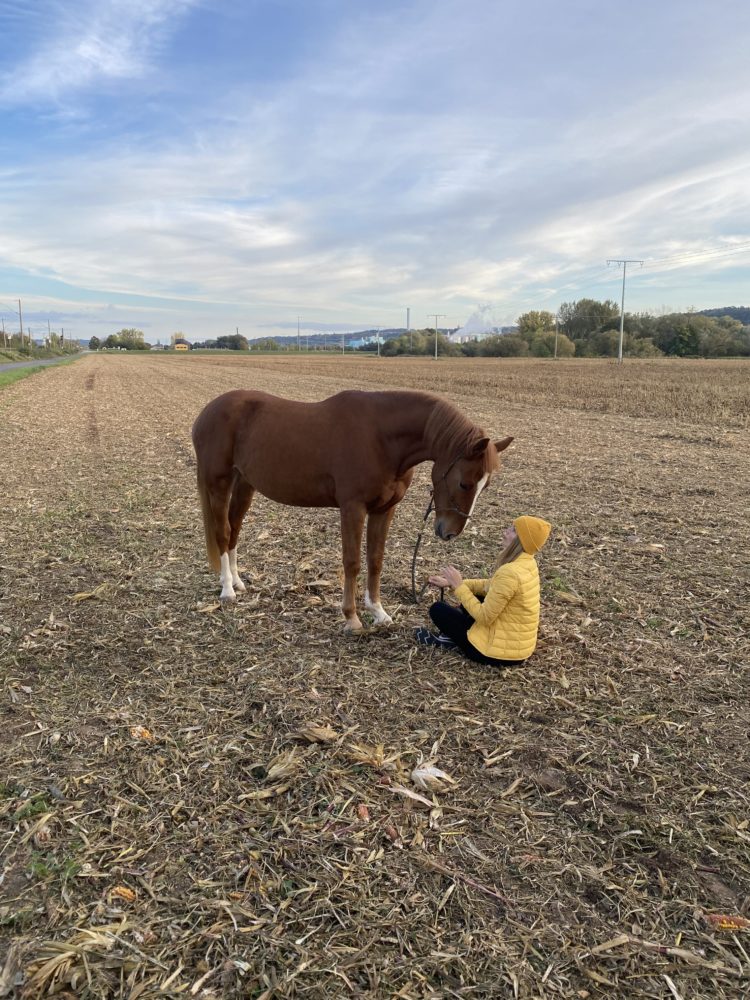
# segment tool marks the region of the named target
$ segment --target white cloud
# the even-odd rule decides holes
[[[148,71],[166,29],[197,0],[89,0],[82,5],[53,3],[45,5],[49,21],[46,27],[46,38],[23,63],[14,66],[0,77],[0,103],[7,105],[53,103],[61,102],[79,90],[102,82],[140,77]]]

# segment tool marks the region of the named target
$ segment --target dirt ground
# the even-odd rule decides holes
[[[133,357],[93,355],[17,383],[0,394],[0,996],[261,998],[634,997],[735,1000],[750,993],[750,683],[750,518],[750,366],[739,362],[554,362],[333,358]],[[419,581],[446,556],[472,576],[491,568],[502,526],[522,512],[544,515],[556,528],[541,558],[543,614],[538,651],[524,667],[501,672],[411,644],[411,629],[426,622],[426,604],[409,603],[411,556],[427,499],[428,467],[423,465],[393,524],[383,581],[383,602],[395,625],[351,637],[341,632],[338,512],[286,509],[259,498],[239,546],[248,592],[229,610],[218,607],[218,582],[205,563],[189,427],[206,401],[234,387],[260,388],[301,399],[319,399],[343,388],[417,387],[443,394],[495,437],[514,435],[503,469],[478,503],[475,522],[448,549],[427,533],[419,562]],[[448,774],[433,787],[419,785],[425,763]]]

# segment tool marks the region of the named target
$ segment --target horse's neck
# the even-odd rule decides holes
[[[416,396],[409,401],[409,408],[391,404],[390,400],[386,405],[379,428],[383,444],[400,474],[425,461],[434,461],[436,457],[432,443],[427,440],[425,432],[435,401],[429,397]]]

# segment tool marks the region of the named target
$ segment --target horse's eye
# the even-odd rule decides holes
[[[460,488],[465,491],[469,491],[473,488],[471,484],[467,484],[463,482],[460,483]]]

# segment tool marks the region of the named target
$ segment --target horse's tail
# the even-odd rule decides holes
[[[216,572],[220,572],[220,553],[216,539],[215,522],[207,486],[199,466],[197,480],[203,518],[207,555],[210,566]]]

